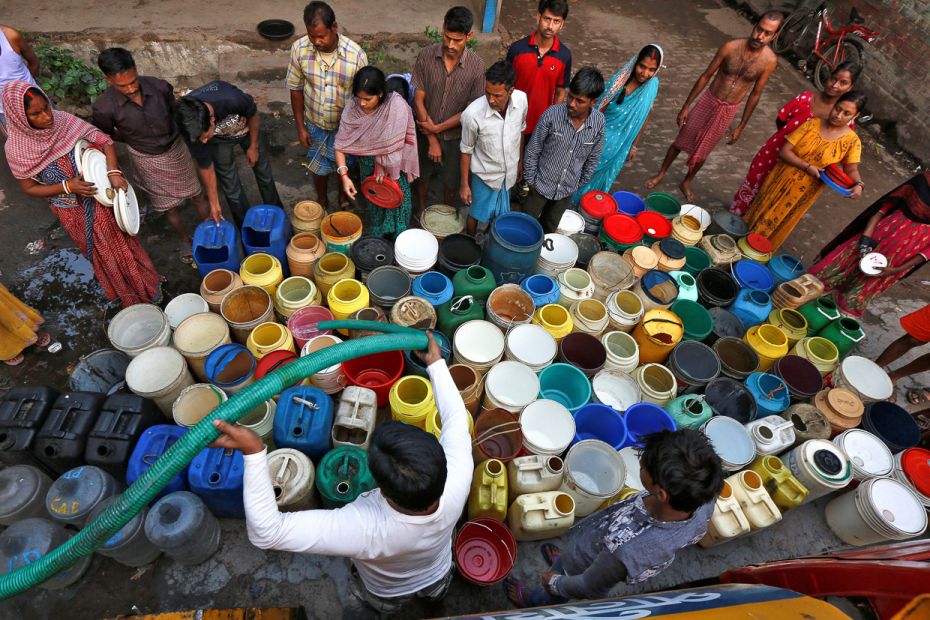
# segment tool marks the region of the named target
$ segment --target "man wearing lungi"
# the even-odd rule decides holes
[[[762,15],[748,38],[729,41],[719,48],[711,62],[695,83],[677,118],[679,134],[668,150],[658,174],[645,183],[646,188],[653,189],[661,182],[669,168],[682,150],[689,154],[687,174],[680,184],[680,188],[689,204],[695,200],[691,182],[713,150],[726,133],[742,102],[749,95],[739,124],[729,135],[727,143],[732,144],[738,140],[758,103],[765,85],[777,65],[776,54],[767,46],[775,37],[785,15],[777,11],[769,11]]]
[[[192,261],[191,239],[183,222],[178,207],[190,198],[201,220],[211,216],[218,222],[222,217],[218,209],[211,213],[197,174],[197,169],[189,150],[181,139],[173,115],[176,102],[172,86],[166,81],[151,76],[139,76],[131,53],[126,49],[115,47],[106,49],[98,56],[98,65],[110,86],[94,101],[92,123],[115,139],[125,143],[133,168],[133,184],[147,193],[155,210],[163,213],[179,235],[181,260],[188,263]]]

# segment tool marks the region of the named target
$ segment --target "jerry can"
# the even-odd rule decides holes
[[[40,559],[69,540],[72,535],[63,525],[46,518],[28,518],[13,524],[0,534],[0,576],[17,570]],[[91,565],[92,555],[87,555],[41,584],[40,587],[47,590],[58,590],[66,588],[79,580]]]
[[[240,264],[243,258],[237,237],[236,226],[231,222],[223,219],[218,225],[210,219],[200,223],[195,230],[192,243],[192,254],[201,279],[214,270],[223,268],[238,274]]]
[[[218,550],[221,540],[221,532],[219,523],[199,497],[188,491],[177,491],[163,497],[152,505],[144,521],[144,529],[146,537],[169,557],[179,564],[186,565],[196,565],[205,562]]]
[[[46,495],[52,483],[51,478],[38,468],[30,465],[13,465],[0,470],[0,525],[11,525],[23,519],[35,517],[46,517],[48,513],[45,504]]]
[[[769,415],[751,422],[744,425],[752,438],[756,448],[756,454],[760,456],[778,454],[792,447],[795,441],[794,423],[777,415]]]
[[[93,427],[105,398],[104,394],[87,392],[68,392],[59,396],[35,438],[34,454],[56,472],[62,473],[82,464],[88,435]]]
[[[140,567],[152,562],[161,555],[161,551],[146,538],[144,531],[144,521],[149,509],[144,508],[95,552],[101,555],[108,557],[125,566],[132,567]],[[88,523],[105,511],[107,507],[118,498],[110,497],[98,503],[89,516]]]
[[[57,391],[47,386],[20,386],[11,388],[0,400],[0,463],[10,465],[22,464],[35,466],[47,473],[58,475],[32,453],[36,436],[52,408],[59,395]]]
[[[126,482],[129,486],[145,473],[188,429],[175,425],[162,424],[153,426],[145,430],[133,450],[128,463],[126,477]],[[172,478],[159,494],[155,496],[156,500],[176,491],[187,490],[187,473],[188,467],[186,466]]]
[[[317,471],[316,485],[325,508],[338,508],[352,502],[361,494],[377,487],[368,466],[367,452],[354,446],[341,446],[327,453],[320,462]]]
[[[560,491],[550,491],[520,495],[514,501],[508,511],[507,522],[517,541],[532,541],[558,537],[565,533],[574,524],[575,518],[574,512],[575,504],[571,496]]]
[[[288,263],[286,253],[287,246],[292,234],[291,224],[282,207],[272,205],[254,205],[246,211],[241,230],[242,245],[247,256],[258,252],[270,254],[279,260],[286,270]]]
[[[333,423],[333,402],[330,396],[318,388],[307,386],[295,386],[287,389],[281,393],[276,411],[273,435],[275,446],[281,448],[294,448],[307,454],[313,461],[317,461],[330,450],[332,442],[331,435]]]
[[[244,518],[243,491],[244,459],[241,451],[219,448],[205,448],[191,462],[188,469],[188,484],[191,492],[200,497],[215,516],[223,518]]]
[[[716,501],[714,512],[708,524],[707,532],[698,544],[702,547],[706,548],[715,546],[751,532],[751,527],[749,522],[733,492],[733,488],[729,482],[725,481],[721,492]]]
[[[313,464],[307,456],[300,451],[288,448],[281,448],[267,454],[268,467],[277,504],[280,510],[284,512],[293,512],[315,508],[316,502],[313,494],[315,478],[315,470]]]
[[[110,474],[94,466],[82,466],[70,470],[53,482],[46,495],[46,506],[51,517],[59,522],[81,528],[86,524],[88,516],[101,501],[117,494],[120,490],[120,486]]]
[[[712,417],[713,411],[702,395],[687,394],[678,397],[669,402],[665,408],[675,421],[677,428],[699,428]]]
[[[744,515],[749,523],[752,532],[769,526],[781,520],[781,513],[763,486],[762,478],[752,470],[744,470],[731,476],[727,479],[733,491],[733,496],[739,503]]]
[[[809,490],[797,480],[797,479],[778,457],[769,455],[758,458],[748,467],[762,478],[763,484],[776,506],[783,512],[801,505],[809,495]]]
[[[356,386],[348,386],[343,391],[337,408],[332,430],[332,443],[334,447],[345,446],[354,446],[364,450],[368,449],[377,416],[377,397],[375,392],[368,388]]]
[[[164,416],[152,401],[131,393],[117,393],[107,397],[89,434],[83,458],[87,464],[96,466],[123,480],[132,449],[145,429],[164,421]]]
[[[468,520],[484,517],[502,521],[506,520],[508,503],[507,478],[504,463],[496,459],[488,459],[478,464],[475,469],[468,501]]]

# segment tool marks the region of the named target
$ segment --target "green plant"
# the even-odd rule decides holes
[[[39,38],[34,41],[33,47],[40,61],[40,70],[36,80],[48,95],[58,100],[67,99],[76,104],[89,104],[108,87],[101,70],[89,65],[78,58],[69,50],[57,47],[45,38]]]
[[[424,32],[425,36],[430,39],[434,43],[442,43],[443,37],[442,32],[437,28],[433,26],[427,26]],[[473,37],[467,41],[466,46],[469,49],[473,50],[477,48],[479,44],[478,40]]]
[[[386,52],[382,50],[376,49],[369,43],[362,43],[361,46],[368,57],[368,64],[374,66],[380,66],[384,64],[387,58]]]

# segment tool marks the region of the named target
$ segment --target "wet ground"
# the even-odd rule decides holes
[[[224,521],[221,553],[199,567],[185,568],[163,560],[138,572],[97,556],[85,580],[65,591],[50,593],[37,590],[0,604],[0,618],[95,618],[135,611],[148,612],[206,606],[265,605],[304,605],[313,618],[330,618],[339,615],[346,597],[346,563],[338,559],[260,551],[249,546],[241,521]],[[694,80],[723,41],[749,32],[749,21],[732,8],[712,0],[684,3],[672,0],[635,4],[614,0],[587,0],[573,3],[564,39],[574,52],[575,67],[596,63],[607,77],[643,45],[656,40],[666,51],[659,96],[636,160],[623,170],[616,188],[640,191],[643,182],[654,174],[676,132],[675,117]],[[26,363],[14,369],[0,367],[0,392],[13,385],[40,381],[65,389],[68,367],[82,356],[107,345],[106,322],[118,309],[107,304],[86,263],[43,203],[22,194],[6,166],[0,166],[0,248],[0,280],[46,316],[48,329],[65,346],[58,355],[29,350]],[[670,570],[634,588],[617,588],[616,593],[655,590],[715,577],[727,568],[774,559],[821,553],[842,546],[822,521],[824,499],[787,514],[783,523],[746,539],[710,550],[694,548],[683,551]],[[774,111],[810,84],[786,61],[782,59],[742,139],[734,146],[721,145],[695,180],[697,203],[712,210],[728,204],[753,154],[774,128]],[[784,249],[807,261],[863,207],[916,172],[910,163],[860,130],[865,145],[861,172],[867,184],[864,198],[856,203],[825,194]],[[274,173],[285,204],[314,196],[309,176],[300,163],[300,149],[295,145],[293,124],[280,87],[282,69],[258,69],[250,64],[241,76],[250,91],[261,93],[262,125],[271,143]],[[898,317],[930,301],[930,268],[925,268],[872,305],[864,319],[868,333],[860,352],[873,358],[899,334]],[[141,240],[166,280],[166,298],[199,288],[197,271],[177,260],[177,240],[164,218],[156,216],[146,219]],[[499,587],[479,589],[457,578],[445,603],[436,609],[416,608],[404,615],[414,617],[507,608],[508,604]],[[535,1],[506,0],[501,16],[503,45],[531,31]],[[390,35],[369,35],[376,52],[380,41],[386,51],[380,58],[393,69],[411,63],[415,47],[392,44]],[[536,544],[521,544],[515,574],[534,579],[544,568]],[[659,189],[675,193],[685,165],[680,158]],[[258,198],[250,172],[243,166],[241,174],[251,196]],[[236,55],[222,61],[224,71],[237,76]],[[406,31],[402,21],[377,23],[384,30]],[[34,253],[27,252],[27,243],[41,241],[45,247]],[[902,387],[929,381],[923,376],[902,381]],[[489,42],[480,51],[489,60],[496,56]],[[191,230],[196,223],[190,208],[184,214]],[[260,67],[271,62],[263,55]],[[350,18],[341,22],[351,30]],[[271,57],[281,59],[281,49]]]

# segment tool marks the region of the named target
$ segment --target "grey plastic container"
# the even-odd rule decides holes
[[[0,535],[0,575],[4,575],[36,561],[67,541],[72,536],[62,525],[45,518],[29,518],[13,524]],[[64,589],[79,580],[87,570],[92,560],[93,555],[88,555],[79,560],[70,567],[60,572],[40,585],[43,589],[52,590]]]
[[[95,507],[102,501],[117,494],[122,487],[112,475],[95,466],[82,466],[69,470],[53,482],[46,495],[45,503],[48,513],[54,520],[80,528],[88,522],[88,517]]]
[[[178,491],[167,495],[154,504],[145,519],[144,529],[146,537],[169,557],[180,564],[187,565],[201,564],[210,558],[219,548],[221,536],[219,523],[201,499],[189,491]]]
[[[129,567],[139,567],[151,563],[161,554],[161,550],[148,540],[144,531],[144,523],[148,510],[144,509],[138,513],[96,552],[101,555],[112,559],[119,563]],[[102,513],[112,502],[116,501],[116,497],[109,497],[98,503],[90,515],[90,520],[94,519]]]
[[[47,493],[52,483],[51,478],[36,467],[29,465],[16,465],[0,470],[0,525],[11,525],[24,519],[38,517],[47,517],[47,512],[45,502]]]

